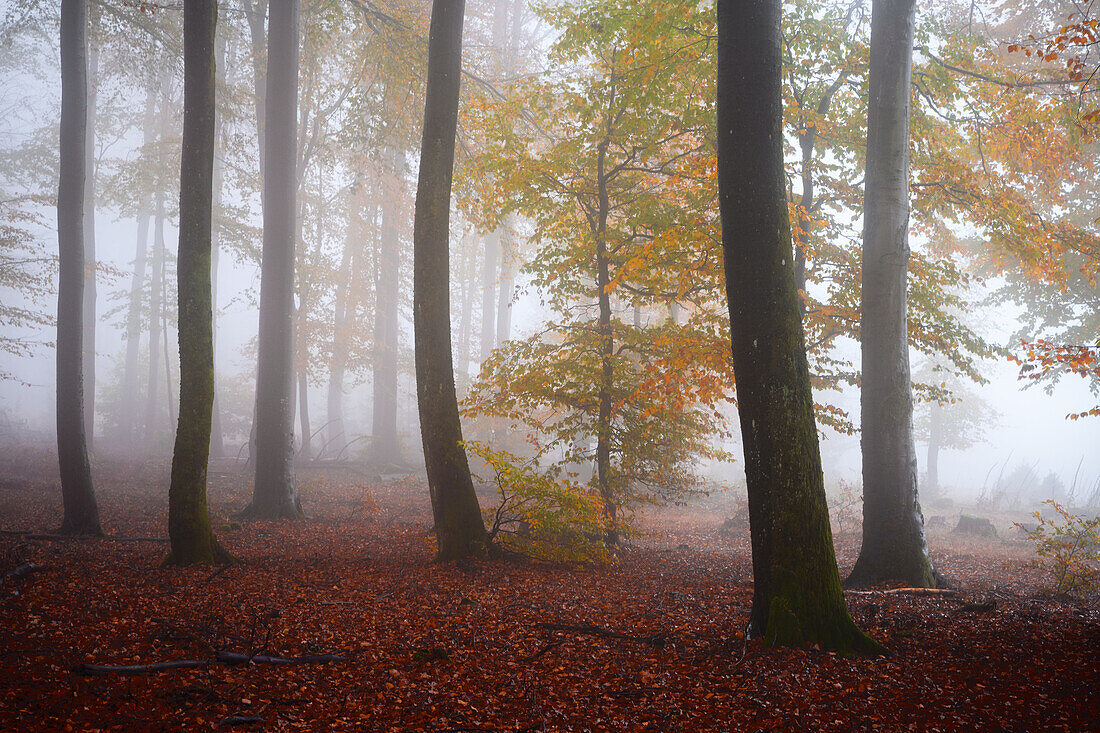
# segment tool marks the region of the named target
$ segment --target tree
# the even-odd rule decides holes
[[[883,649],[856,627],[845,606],[832,544],[792,254],[792,240],[784,187],[780,41],[780,4],[778,0],[718,0],[717,142],[719,199],[733,358],[744,447],[753,558],[754,593],[749,632],[773,645],[816,644],[846,653],[876,653]]]
[[[297,188],[297,140],[296,123],[298,70],[299,0],[274,0],[270,5],[266,95],[264,120],[263,233],[256,397],[256,474],[252,501],[242,514],[251,517],[273,519],[303,517],[293,471],[293,414],[294,404],[293,333],[296,196]]]
[[[215,68],[214,41],[217,22],[217,0],[194,0],[184,5],[184,119],[180,182],[180,224],[177,275],[179,305],[180,405],[169,492],[169,534],[171,545],[167,563],[184,565],[226,562],[230,557],[219,545],[212,528],[207,507],[206,486],[214,395],[213,319],[211,277],[213,178],[215,135]]]
[[[943,584],[929,558],[918,492],[917,467],[912,424],[912,400],[906,301],[907,285],[909,198],[909,118],[910,76],[915,17],[915,0],[874,0],[872,7],[867,146],[864,209],[864,245],[861,314],[861,346],[862,354],[861,415],[864,506],[863,539],[860,554],[846,584],[865,587],[887,580],[900,580],[916,587],[934,587]]]
[[[56,399],[57,440],[64,512],[61,533],[102,535],[92,481],[85,434],[83,387],[83,294],[85,270],[83,234],[83,206],[86,169],[85,147],[87,130],[86,0],[63,0],[61,7],[61,46],[62,100],[60,134],[60,175],[57,206],[59,253],[58,307],[57,312]]]
[[[443,561],[485,553],[488,540],[464,449],[455,388],[451,348],[449,276],[449,235],[450,201],[460,84],[464,0],[434,0],[429,31],[427,82],[423,134],[414,221],[414,337],[418,403],[424,454],[438,545],[438,558]]]

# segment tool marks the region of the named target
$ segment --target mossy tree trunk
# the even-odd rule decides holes
[[[443,561],[485,553],[488,539],[464,450],[454,382],[451,337],[449,283],[449,213],[460,82],[464,0],[434,0],[430,23],[426,97],[420,167],[414,217],[414,305],[415,361],[421,433],[438,546],[438,558]]]
[[[177,269],[180,369],[180,406],[171,473],[168,526],[171,545],[166,563],[185,565],[224,562],[230,559],[218,544],[209,519],[206,487],[214,395],[213,319],[211,273],[215,100],[215,67],[214,42],[217,17],[217,0],[189,0],[184,6],[184,107],[180,186],[180,224]]]
[[[876,653],[882,649],[855,626],[846,609],[832,544],[795,277],[791,233],[784,187],[779,0],[718,0],[718,182],[734,365],[748,489],[753,559],[754,594],[749,633],[773,645],[796,646],[814,644],[845,653]]]
[[[60,131],[60,170],[57,207],[59,258],[56,363],[56,431],[64,513],[60,533],[102,535],[92,480],[85,433],[83,383],[83,293],[85,278],[83,207],[86,170],[85,152],[87,89],[86,46],[86,0],[62,0],[60,34],[62,89]]]
[[[864,511],[862,548],[846,584],[855,588],[895,579],[913,587],[935,587],[941,583],[928,554],[918,492],[917,464],[912,427],[912,401],[906,314],[909,210],[908,204],[910,71],[915,19],[915,0],[874,0],[872,7],[867,148],[865,187],[861,322],[862,375],[861,386],[861,415]]]
[[[295,255],[297,175],[297,135],[296,128],[299,40],[299,0],[272,0],[269,5],[268,46],[263,137],[263,236],[255,420],[255,478],[252,502],[240,516],[263,519],[297,519],[303,516],[296,487],[293,466],[294,373],[293,364],[293,288]]]

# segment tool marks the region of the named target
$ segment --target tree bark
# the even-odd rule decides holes
[[[847,611],[836,565],[824,489],[812,396],[792,258],[792,241],[784,186],[779,0],[718,0],[718,180],[726,279],[739,414],[743,438],[753,556],[754,595],[748,634],[772,645],[795,646],[814,644],[846,653],[874,653],[882,649],[855,626]]]
[[[440,561],[485,553],[488,539],[471,478],[464,448],[454,382],[449,311],[449,213],[460,82],[464,0],[434,0],[430,24],[426,96],[420,166],[414,218],[414,315],[416,376],[422,439]]]
[[[398,234],[398,197],[403,189],[405,155],[392,147],[385,155],[385,175],[388,183],[383,188],[382,223],[378,277],[376,284],[376,303],[374,345],[372,431],[372,459],[381,464],[399,462],[401,451],[397,425],[397,401],[399,330],[399,310],[400,244]]]
[[[496,345],[501,345],[510,339],[512,302],[515,286],[515,264],[512,242],[510,238],[502,233],[500,240],[500,253],[501,257],[499,290],[496,329]],[[509,230],[506,223],[502,228],[505,233]]]
[[[83,223],[85,260],[83,302],[83,324],[84,334],[82,348],[84,391],[84,417],[88,451],[94,450],[94,427],[96,372],[96,335],[97,313],[95,210],[96,202],[95,178],[96,174],[95,135],[98,74],[98,52],[94,45],[89,44],[87,48],[87,63],[88,73],[86,119],[85,169]]]
[[[482,310],[480,340],[480,361],[485,361],[496,344],[495,337],[496,331],[495,312],[497,277],[497,267],[499,259],[500,241],[500,233],[498,229],[483,237],[485,247],[482,274]]]
[[[164,204],[164,193],[159,184],[154,195],[155,205],[153,258],[151,264],[149,322],[149,350],[144,444],[147,451],[155,447],[160,433],[158,402],[161,346],[161,319],[165,249],[164,231],[166,214]],[[162,152],[167,139],[170,101],[169,96],[169,76],[162,70],[159,83],[161,100],[159,127],[159,143]],[[161,156],[158,160],[159,167],[163,168],[164,161]],[[170,393],[166,399],[171,399]]]
[[[610,208],[606,169],[606,159],[612,133],[612,120],[610,110],[614,105],[615,88],[613,84],[609,101],[606,137],[599,143],[597,155],[597,180],[598,204],[595,235],[597,272],[596,281],[598,308],[598,330],[600,337],[600,368],[598,398],[598,418],[596,428],[596,458],[597,480],[608,524],[607,535],[608,543],[613,545],[618,543],[618,532],[616,524],[617,502],[611,482],[612,396],[614,373],[614,335],[612,325],[612,314],[609,291],[610,279],[609,257],[607,243],[607,224]]]
[[[190,0],[184,6],[184,106],[180,185],[180,223],[177,274],[180,368],[180,405],[171,472],[168,527],[171,546],[165,563],[184,565],[226,562],[230,558],[219,545],[210,522],[207,501],[207,475],[214,395],[214,358],[211,272],[213,181],[215,137],[215,62],[214,43],[217,19],[217,0]]]
[[[935,491],[939,489],[938,466],[938,454],[942,445],[942,431],[943,409],[939,402],[933,401],[930,406],[930,421],[929,442],[927,450],[927,480],[929,488]]]
[[[912,428],[912,402],[906,312],[908,237],[909,108],[911,57],[915,18],[915,0],[874,0],[872,7],[867,146],[865,188],[861,323],[862,374],[861,397],[864,514],[862,550],[845,584],[850,587],[868,586],[893,579],[914,587],[936,587],[941,582],[928,554],[918,493],[917,465]]]
[[[61,40],[62,102],[60,128],[60,171],[57,208],[59,257],[56,374],[56,431],[64,514],[60,532],[67,534],[102,534],[92,481],[85,434],[82,361],[83,323],[83,292],[85,271],[82,210],[86,170],[87,75],[86,62],[86,0],[61,0]]]
[[[256,409],[256,469],[253,497],[243,516],[268,519],[301,518],[302,513],[293,470],[293,410],[294,406],[293,331],[293,289],[295,250],[297,177],[296,173],[297,141],[295,120],[297,111],[299,0],[273,0],[270,5],[264,144],[264,224],[259,323]]]
[[[211,265],[210,269],[214,356],[214,391],[210,443],[210,457],[219,458],[226,456],[220,404],[216,360],[218,301],[218,276],[220,260],[220,222],[222,215],[222,193],[224,174],[224,154],[226,147],[223,118],[215,110],[214,133],[214,147],[211,235]],[[226,42],[225,33],[220,33],[215,36],[215,101],[219,90],[225,87]]]

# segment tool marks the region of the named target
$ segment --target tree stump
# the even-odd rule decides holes
[[[952,533],[987,538],[997,538],[997,532],[991,521],[987,518],[962,514],[956,527]]]

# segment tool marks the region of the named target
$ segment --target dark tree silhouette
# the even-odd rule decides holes
[[[218,544],[209,519],[206,491],[214,389],[213,325],[211,271],[215,98],[214,42],[217,19],[217,0],[190,0],[184,4],[184,110],[180,184],[180,225],[177,270],[179,310],[180,406],[171,474],[168,526],[171,545],[167,563],[184,565],[223,562],[231,559]]]
[[[414,217],[414,318],[417,389],[422,438],[440,561],[485,553],[487,537],[464,450],[453,374],[449,305],[449,214],[460,83],[464,0],[434,0],[430,23],[426,97],[420,167]]]
[[[269,5],[267,78],[264,121],[263,237],[255,421],[256,468],[253,499],[241,516],[272,519],[302,517],[293,468],[293,418],[294,396],[293,342],[293,288],[295,245],[297,132],[296,127],[298,70],[299,0],[273,0]]]
[[[64,512],[61,533],[102,535],[92,480],[85,433],[83,383],[83,295],[85,271],[83,210],[86,169],[85,149],[87,129],[86,0],[62,0],[60,34],[62,90],[60,130],[60,170],[57,208],[59,255],[56,373],[56,431]]]
[[[908,246],[909,99],[911,62],[915,16],[915,0],[875,0],[872,4],[867,149],[865,186],[861,324],[862,373],[861,402],[864,513],[862,549],[846,585],[867,586],[886,580],[899,580],[916,587],[935,587],[941,582],[929,558],[918,494],[917,465],[912,426],[912,401],[906,314]]]
[[[734,366],[748,490],[753,562],[754,592],[749,632],[773,645],[816,644],[846,653],[875,653],[883,650],[855,626],[846,609],[832,544],[794,268],[791,233],[784,187],[780,36],[780,0],[718,0],[718,183]]]

